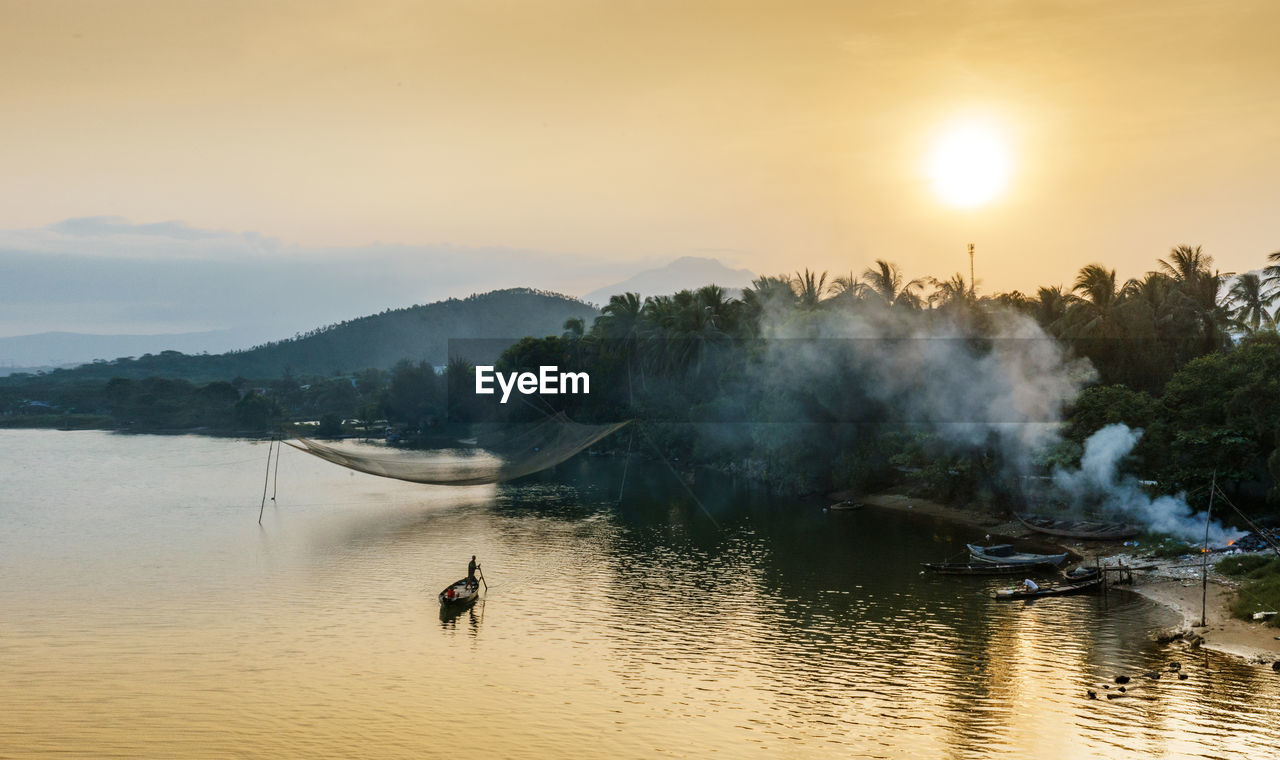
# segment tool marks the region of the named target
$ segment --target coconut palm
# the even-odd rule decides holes
[[[613,295],[605,306],[601,309],[601,316],[597,317],[593,325],[593,331],[598,333],[600,337],[607,340],[624,341],[633,339],[638,335],[643,304],[639,293],[629,292],[618,295]]]
[[[1213,258],[1203,254],[1198,247],[1193,249],[1184,246],[1174,249],[1170,262],[1161,261],[1161,266],[1169,278],[1170,286],[1158,317],[1158,322],[1168,339],[1186,345],[1188,354],[1183,361],[1219,349],[1229,344],[1229,331],[1232,318],[1226,299],[1222,298],[1225,280],[1232,275],[1209,269]]]
[[[915,279],[905,282],[898,266],[881,259],[876,259],[875,266],[865,270],[862,276],[869,290],[877,296],[879,301],[886,307],[899,307],[920,308],[921,298],[918,292],[924,285],[923,279]]]
[[[931,308],[935,307],[949,310],[967,307],[973,304],[973,289],[966,283],[962,274],[957,273],[947,280],[939,280],[935,278],[929,278],[929,282],[935,290],[928,298],[928,303]]]
[[[1161,272],[1172,279],[1177,284],[1191,282],[1211,273],[1213,257],[1202,252],[1201,246],[1192,247],[1183,245],[1172,249],[1167,261],[1163,259],[1158,260],[1159,267]]]
[[[1116,286],[1116,270],[1107,270],[1103,265],[1094,263],[1082,268],[1067,299],[1069,305],[1066,313],[1068,332],[1072,337],[1116,337],[1116,317],[1121,295]]]
[[[828,294],[833,300],[837,299],[842,302],[851,303],[863,298],[868,290],[868,286],[851,272],[849,274],[836,277],[828,288]]]
[[[1055,334],[1057,330],[1061,325],[1069,304],[1069,295],[1064,292],[1063,285],[1048,287],[1040,287],[1037,292],[1037,296],[1032,305],[1032,314],[1041,327]]]
[[[1164,272],[1150,272],[1141,279],[1130,279],[1124,286],[1121,293],[1124,298],[1147,305],[1153,314],[1159,313],[1164,306],[1170,290],[1174,284],[1174,279]]]
[[[797,272],[791,281],[794,292],[795,291],[799,307],[805,309],[814,309],[819,306],[826,288],[827,272],[820,273],[812,272],[806,268],[803,273]]]
[[[754,333],[758,331],[761,319],[767,311],[784,311],[795,306],[798,300],[789,275],[778,275],[776,276],[762,276],[754,280],[749,288],[744,289],[741,300],[744,325],[744,329]]]
[[[1249,332],[1255,332],[1262,328],[1271,328],[1275,326],[1274,316],[1268,311],[1276,301],[1280,299],[1280,291],[1268,292],[1261,277],[1253,273],[1238,275],[1227,294],[1228,302],[1234,306],[1231,312],[1234,323]]]
[[[1268,255],[1268,260],[1272,263],[1262,270],[1263,280],[1264,284],[1268,287],[1267,293],[1271,295],[1280,294],[1280,251],[1276,251]],[[1273,320],[1280,319],[1280,309],[1273,313]]]
[[[566,320],[563,325],[563,337],[572,340],[578,340],[582,339],[585,331],[585,322],[583,318],[577,317],[573,317]]]
[[[609,303],[603,306],[601,315],[594,320],[591,333],[603,341],[602,351],[615,353],[627,364],[629,399],[633,392],[633,382],[632,378],[642,332],[642,316],[644,305],[638,293],[628,292],[611,296]],[[643,371],[640,379],[644,382]]]

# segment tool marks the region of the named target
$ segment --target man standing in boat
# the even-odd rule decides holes
[[[475,555],[473,555],[468,565],[467,584],[470,587],[474,587],[478,585],[475,573],[478,566]]]

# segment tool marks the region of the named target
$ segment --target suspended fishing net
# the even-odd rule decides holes
[[[626,425],[627,421],[604,425],[576,424],[561,413],[540,422],[512,424],[477,438],[473,448],[415,452],[390,450],[382,447],[342,447],[325,444],[299,436],[296,443],[283,441],[292,447],[333,463],[364,473],[411,482],[437,485],[464,486],[504,482],[528,475],[559,464]]]

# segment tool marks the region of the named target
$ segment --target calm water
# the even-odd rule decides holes
[[[916,516],[869,510],[842,514],[749,491],[726,480],[702,477],[691,487],[702,508],[664,466],[633,461],[619,502],[620,461],[579,458],[553,476],[517,485],[464,488],[424,487],[355,474],[287,448],[280,465],[278,499],[257,523],[267,445],[233,440],[40,431],[0,433],[0,756],[177,757],[660,757],[905,758],[1276,757],[1280,679],[1270,668],[1149,643],[1172,615],[1131,594],[996,604],[985,594],[1001,582],[920,576],[917,562],[951,556],[980,535]],[[434,593],[463,574],[471,553],[479,555],[491,588],[483,602],[458,616],[441,617]],[[1084,694],[1120,673],[1137,674],[1179,660],[1192,677],[1145,682],[1121,701],[1089,701]]]

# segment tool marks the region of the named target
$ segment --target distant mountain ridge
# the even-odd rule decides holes
[[[101,359],[107,360],[169,350],[192,354],[205,352],[218,353],[232,350],[256,343],[272,335],[264,330],[230,329],[224,330],[162,334],[96,334],[69,332],[49,332],[0,338],[0,373],[7,367],[20,368],[24,367],[43,368],[73,366]]]
[[[228,380],[233,378],[270,379],[289,374],[296,376],[330,376],[347,374],[368,368],[388,369],[401,360],[423,361],[436,366],[447,364],[449,339],[502,339],[485,345],[495,351],[526,336],[560,335],[566,320],[579,317],[589,324],[599,312],[580,300],[560,294],[524,288],[516,288],[392,310],[323,327],[291,338],[239,351],[210,355],[190,355],[170,351],[107,362],[99,361],[72,369],[59,369],[47,374],[52,379],[78,380],[159,377],[181,378],[196,381]],[[474,362],[488,357],[465,357]]]
[[[714,284],[729,289],[744,289],[758,276],[748,269],[731,269],[716,259],[700,257],[681,257],[661,267],[642,271],[623,281],[592,291],[583,297],[584,302],[605,305],[611,296],[627,292],[638,292],[641,296],[668,295],[686,289],[695,289],[705,285]]]

